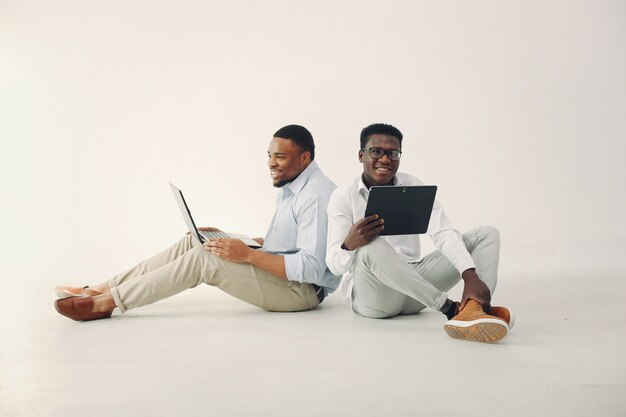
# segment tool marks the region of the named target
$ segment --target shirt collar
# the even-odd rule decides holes
[[[308,167],[300,173],[298,177],[293,181],[285,185],[283,188],[284,189],[288,190],[296,196],[302,189],[309,179],[319,168],[316,161],[311,161]]]
[[[366,195],[369,193],[369,190],[364,183],[361,174],[358,178],[358,189],[357,189],[359,193]],[[394,186],[403,185],[397,175],[394,175],[394,179],[393,180]]]

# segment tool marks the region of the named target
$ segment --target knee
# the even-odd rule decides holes
[[[480,226],[467,232],[462,235],[463,240],[468,250],[476,246],[480,242],[492,244],[499,246],[500,242],[500,235],[498,229],[492,226],[484,225],[485,226]]]
[[[500,232],[495,227],[491,226],[482,226],[478,229],[480,229],[481,236],[482,235],[486,238],[491,239],[496,241],[500,241]]]
[[[206,252],[205,247],[204,249],[204,244],[200,242],[197,238],[194,237],[190,234],[188,234],[183,237],[181,241],[186,249],[187,250],[191,249],[195,249],[200,251],[202,252]]]
[[[485,225],[477,228],[475,230],[479,238],[482,240],[498,243],[500,242],[500,234],[497,228],[493,226],[489,225]]]
[[[186,247],[191,247],[193,244],[194,239],[193,238],[191,234],[186,234],[179,240],[179,244],[181,244],[185,246]]]
[[[361,247],[357,249],[357,253],[356,256],[362,258],[368,258],[379,254],[384,252],[388,247],[389,249],[389,244],[381,238],[376,238],[371,242],[366,245]]]

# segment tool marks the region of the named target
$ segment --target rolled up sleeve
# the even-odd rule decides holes
[[[326,251],[326,236],[327,222],[326,209],[328,204],[328,200],[321,198],[307,200],[299,203],[297,207],[298,228],[296,245],[297,247],[297,252],[284,255],[286,273],[289,280],[305,283],[319,283],[324,275],[326,267],[324,260]]]

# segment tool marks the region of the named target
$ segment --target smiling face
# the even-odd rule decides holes
[[[309,151],[303,152],[299,146],[291,140],[282,138],[274,137],[269,144],[268,153],[268,165],[274,187],[281,187],[294,180],[307,168],[311,161],[311,156]]]
[[[369,151],[361,151],[359,153],[359,160],[363,165],[363,178],[366,186],[387,185],[393,184],[393,179],[399,167],[399,161],[393,161],[385,154],[379,159],[373,159],[370,155]],[[390,135],[380,134],[372,134],[368,139],[364,148],[380,148],[384,150],[396,150],[401,151],[401,143],[399,139]]]

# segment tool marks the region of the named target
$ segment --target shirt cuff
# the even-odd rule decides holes
[[[342,249],[338,249],[336,252],[336,257],[334,265],[338,267],[336,271],[331,271],[336,275],[340,276],[350,269],[351,266],[356,255],[356,250],[349,251]]]
[[[303,283],[303,269],[302,260],[300,254],[295,253],[293,254],[289,254],[283,255],[286,273],[288,280]]]

